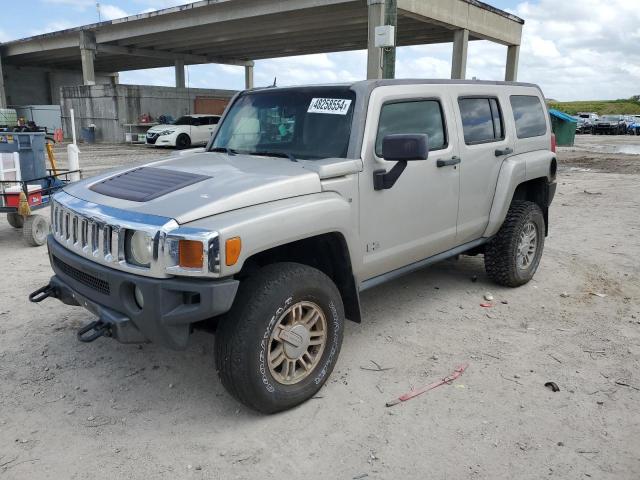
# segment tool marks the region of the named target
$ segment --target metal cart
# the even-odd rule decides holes
[[[50,229],[49,217],[31,212],[50,206],[51,196],[70,182],[70,175],[76,173],[80,174],[80,170],[71,171],[58,169],[56,174],[52,169],[47,169],[48,175],[26,181],[6,180],[0,182],[0,213],[6,213],[8,222],[13,228],[22,229],[24,242],[30,246],[40,246],[44,244]]]

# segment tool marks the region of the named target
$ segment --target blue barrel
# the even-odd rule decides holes
[[[89,127],[82,127],[81,130],[81,136],[82,140],[86,143],[93,144],[96,142],[96,138],[95,127],[91,126]]]
[[[47,176],[47,172],[45,160],[45,132],[0,132],[0,152],[7,153],[19,152],[21,174],[22,180],[28,182],[33,179],[41,178]]]

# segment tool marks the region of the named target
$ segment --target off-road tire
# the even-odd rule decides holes
[[[191,139],[188,134],[183,133],[178,135],[176,139],[176,148],[179,149],[186,149],[190,147],[191,145]]]
[[[497,235],[487,244],[485,252],[485,270],[490,279],[500,285],[510,287],[517,287],[527,283],[532,279],[538,267],[543,252],[545,235],[545,223],[542,211],[538,205],[532,202],[524,201],[514,201],[510,207],[505,220]],[[537,245],[533,260],[526,269],[519,268],[517,264],[517,250],[521,233],[528,221],[535,225],[537,232]]]
[[[19,229],[23,228],[24,222],[24,218],[21,214],[10,212],[12,213],[7,213],[7,220],[10,225],[14,228]]]
[[[252,409],[269,414],[292,408],[315,395],[330,375],[336,363],[342,343],[344,324],[344,309],[339,291],[330,278],[315,268],[295,263],[277,263],[264,267],[240,284],[239,290],[231,310],[220,321],[216,332],[215,349],[216,368],[223,385],[233,397]],[[313,302],[320,307],[326,318],[327,332],[325,347],[316,366],[307,377],[291,386],[278,382],[271,373],[267,361],[270,335],[282,313],[291,305],[301,301]]]
[[[23,239],[27,245],[35,247],[43,245],[46,243],[46,239],[50,229],[50,224],[46,217],[35,214],[25,217],[23,229]]]

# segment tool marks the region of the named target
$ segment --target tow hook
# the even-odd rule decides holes
[[[38,303],[49,297],[57,297],[57,289],[50,284],[45,286],[38,289],[30,294],[29,297],[30,302]]]
[[[99,319],[98,321],[94,321],[88,324],[77,332],[77,337],[79,341],[86,343],[92,342],[98,338],[102,336],[111,336],[111,325]]]

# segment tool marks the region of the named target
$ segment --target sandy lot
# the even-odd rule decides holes
[[[0,218],[0,257],[4,274],[0,279],[0,478],[254,479],[391,479],[404,477],[438,479],[640,479],[640,172],[640,156],[601,152],[600,147],[640,144],[640,138],[579,137],[577,149],[561,152],[560,186],[551,213],[551,229],[542,263],[534,281],[518,289],[497,288],[486,279],[481,257],[461,257],[364,293],[364,321],[360,325],[348,323],[338,366],[318,397],[289,412],[263,417],[237,404],[223,389],[213,369],[213,336],[198,331],[186,352],[171,352],[153,345],[127,346],[103,339],[87,345],[76,342],[75,331],[92,318],[86,311],[50,300],[37,305],[28,303],[27,294],[46,283],[50,275],[45,249],[23,247],[20,234]],[[85,170],[93,172],[123,163],[146,161],[153,152],[137,146],[115,152],[110,146],[92,148],[94,160],[85,160]],[[409,389],[436,381],[467,361],[470,367],[459,380],[390,409],[384,403]],[[495,307],[481,308],[487,291],[495,297]],[[543,385],[554,380],[561,389],[555,394]],[[371,372],[372,360],[388,370]]]

